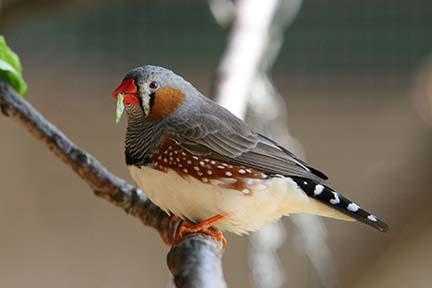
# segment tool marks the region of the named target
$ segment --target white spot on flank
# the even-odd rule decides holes
[[[252,173],[252,169],[248,169],[250,168],[246,169],[246,170],[248,173]]]
[[[316,184],[314,191],[314,195],[318,195],[321,194],[324,189],[324,186],[320,184],[318,184],[317,186]]]
[[[171,145],[167,148],[170,150],[172,150],[172,146]]]
[[[200,159],[196,156],[191,157],[196,160]]]
[[[204,174],[201,172],[197,172],[198,177],[199,176],[202,176]]]
[[[164,158],[163,160],[166,164],[168,162],[167,158]]]
[[[184,166],[182,164],[178,164],[178,167],[181,168]]]
[[[357,212],[358,211],[360,207],[358,205],[354,203],[350,203],[347,207],[348,210],[353,212]]]
[[[377,218],[373,215],[369,215],[367,218],[371,221],[373,222],[377,222]]]
[[[334,205],[338,204],[339,203],[340,203],[339,195],[335,192],[332,192],[334,196],[334,199],[330,199],[330,203]]]
[[[169,157],[169,160],[172,161],[173,161],[173,157]]]
[[[207,173],[208,175],[212,175],[213,174],[212,170],[208,170]]]
[[[205,163],[202,161],[201,161],[198,163],[202,166],[205,166]]]
[[[186,168],[182,170],[184,173],[188,173],[188,170]]]
[[[195,166],[192,168],[196,171],[199,171],[200,170],[199,167]]]
[[[186,153],[185,152],[181,152],[181,154],[182,156],[186,156]]]
[[[238,171],[240,174],[244,174],[247,172],[243,169],[239,169]]]
[[[208,182],[208,179],[204,177],[201,179],[203,182]]]
[[[176,161],[179,162],[180,162],[180,160],[177,156],[176,158]]]
[[[174,153],[175,154],[177,155],[178,154],[178,150],[175,150]]]
[[[158,156],[157,160],[158,158],[158,160],[162,160],[162,156]]]
[[[250,192],[250,190],[248,189],[244,189],[243,188],[242,193],[247,194],[251,193]]]
[[[226,174],[224,175],[229,176],[231,176],[234,175],[230,172],[228,171],[224,173]]]
[[[267,177],[267,175],[263,173],[261,173],[261,178],[263,178],[263,179]]]
[[[191,160],[187,160],[187,164],[191,165],[190,164],[192,163]]]
[[[303,184],[306,185],[309,183],[307,181],[303,181]]]
[[[221,169],[225,169],[225,167],[221,165],[218,165],[217,168]]]
[[[170,151],[169,156],[172,156],[174,154],[171,152]]]
[[[226,163],[222,163],[223,166],[228,167],[228,164]]]
[[[206,158],[204,160],[205,162],[209,162],[210,160]]]
[[[215,165],[217,163],[213,160],[212,160],[209,162],[213,165]]]

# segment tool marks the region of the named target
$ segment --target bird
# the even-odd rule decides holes
[[[112,94],[116,101],[116,122],[120,121],[123,114],[128,115],[125,142],[125,160],[132,178],[151,200],[174,219],[179,219],[183,222],[173,239],[173,246],[191,233],[201,232],[221,241],[226,241],[222,234],[226,231],[241,235],[250,233],[284,216],[301,213],[311,214],[343,220],[361,222],[385,233],[389,227],[381,218],[369,212],[330,187],[327,176],[299,158],[285,147],[269,137],[255,131],[229,111],[204,95],[181,76],[166,68],[146,64],[130,70]]]

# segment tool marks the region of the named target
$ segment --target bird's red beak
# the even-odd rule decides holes
[[[114,90],[112,94],[113,98],[117,99],[117,98],[119,94],[123,94],[124,96],[124,105],[134,105],[139,104],[139,101],[138,90],[134,79],[124,79],[120,85]]]

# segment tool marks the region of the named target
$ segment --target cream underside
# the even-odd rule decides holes
[[[215,225],[219,229],[241,234],[256,230],[265,224],[277,220],[282,216],[297,213],[308,213],[345,220],[353,220],[347,216],[309,197],[289,178],[275,178],[268,180],[262,180],[264,185],[259,185],[248,194],[243,193],[237,190],[223,188],[217,185],[202,182],[192,177],[182,177],[174,171],[162,172],[148,167],[138,168],[130,165],[129,169],[132,176],[140,188],[142,188],[152,201],[167,212],[169,211],[178,216],[195,221],[206,219],[215,215],[224,213],[228,215],[227,219]]]

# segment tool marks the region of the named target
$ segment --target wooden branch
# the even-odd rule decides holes
[[[78,147],[63,133],[46,119],[22,97],[16,94],[16,92],[0,79],[0,108],[3,114],[20,123],[37,139],[44,143],[56,156],[69,166],[87,183],[97,196],[103,198],[116,206],[121,208],[127,213],[139,218],[143,224],[155,228],[160,234],[165,243],[172,243],[173,237],[180,221],[175,221],[148,199],[144,192],[109,172],[102,164],[91,155]],[[196,234],[187,238],[176,246],[172,248],[168,255],[167,263],[174,277],[174,282],[179,288],[212,287],[226,287],[225,281],[223,277],[221,261],[223,250],[219,243],[204,235]]]
[[[218,243],[209,240],[210,238],[202,236],[195,236],[184,239],[180,248],[180,246],[173,247],[169,253],[167,258],[168,266],[174,276],[174,282],[177,288],[186,288],[193,287],[199,288],[203,287],[208,288],[222,288],[226,287],[221,263],[222,251]]]

